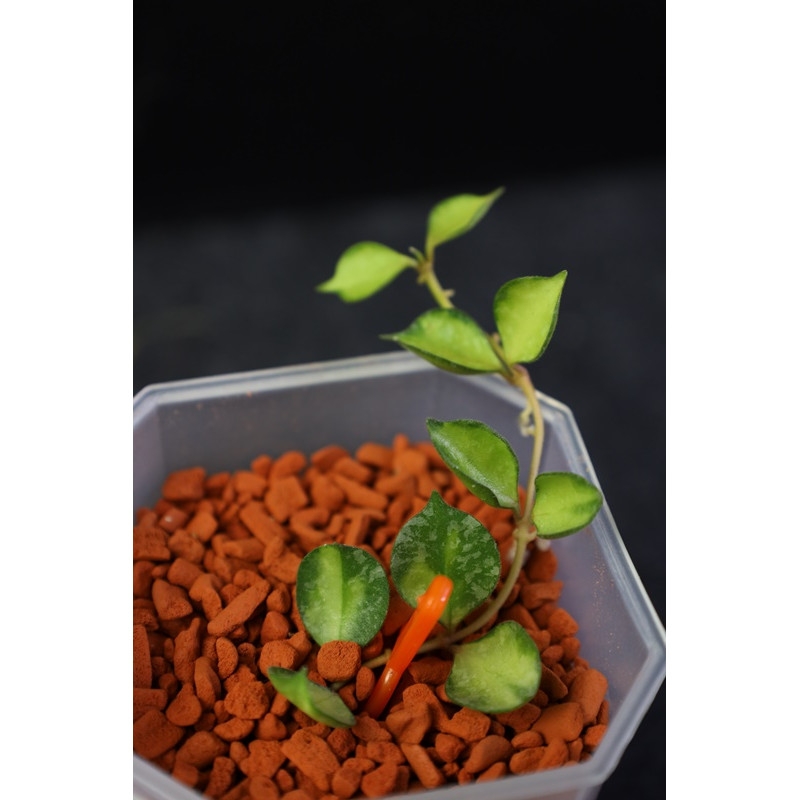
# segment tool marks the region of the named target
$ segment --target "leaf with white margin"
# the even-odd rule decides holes
[[[519,477],[519,466],[517,458],[507,440],[487,425],[479,421],[467,419],[444,422],[429,418],[426,422],[431,440],[440,456],[471,492],[484,502],[494,507],[517,509],[519,505],[518,481]]]

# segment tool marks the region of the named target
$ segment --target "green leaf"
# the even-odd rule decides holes
[[[502,187],[486,195],[463,194],[451,197],[441,201],[431,210],[428,219],[428,228],[426,242],[426,254],[430,257],[434,248],[443,243],[456,238],[469,231],[483,218],[497,198],[504,192]]]
[[[391,554],[391,572],[394,583],[402,598],[413,608],[436,575],[444,574],[454,582],[453,590],[439,622],[451,630],[469,613],[483,602],[497,585],[500,573],[500,557],[496,543],[483,525],[473,517],[446,504],[437,492],[433,492],[427,505],[406,523],[397,535]]]
[[[532,517],[538,537],[545,539],[559,538],[581,530],[589,524],[602,506],[603,501],[601,493],[593,484],[577,474],[565,472],[552,472],[539,474],[535,480],[535,499]]]
[[[385,335],[381,337],[398,343],[441,369],[460,374],[470,374],[502,371],[502,364],[492,348],[486,334],[469,315],[456,309],[432,309],[419,316],[402,332]]]
[[[338,294],[341,299],[347,302],[355,302],[368,298],[393,281],[402,270],[416,265],[415,259],[376,242],[365,241],[353,245],[346,250],[338,260],[333,277],[318,286],[317,291]]]
[[[308,670],[305,666],[298,671],[273,666],[267,669],[268,676],[276,690],[283,695],[298,708],[317,721],[332,727],[350,727],[356,724],[355,717],[338,694],[327,688],[316,684],[307,677]]]
[[[518,482],[519,478],[518,460],[508,442],[493,429],[481,422],[467,419],[444,422],[429,418],[427,425],[431,440],[440,456],[471,492],[490,506],[505,508],[517,508],[519,504]]]
[[[297,606],[306,629],[319,645],[334,640],[352,641],[364,646],[372,639],[382,626],[388,609],[389,599],[388,579],[382,566],[375,558],[361,548],[337,544],[316,547],[304,557],[299,567],[297,577]]]
[[[538,690],[541,678],[541,662],[539,652],[534,642],[521,625],[514,621],[507,621],[494,626],[484,637],[457,648],[452,668],[445,685],[445,692],[450,699],[460,705],[486,713],[501,713],[514,710],[532,699]]]
[[[565,270],[551,277],[523,277],[512,280],[502,286],[496,294],[494,301],[494,316],[507,359],[512,363],[536,361],[543,354],[552,336],[557,320],[561,295],[567,275]]]

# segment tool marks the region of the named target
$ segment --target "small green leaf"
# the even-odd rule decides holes
[[[381,564],[362,548],[330,543],[316,548],[304,557],[299,567],[297,577],[297,604],[304,626],[319,645],[334,640],[352,641],[362,645],[367,644],[381,628],[388,610],[389,598],[388,578]]]
[[[519,504],[518,484],[519,476],[518,460],[508,442],[493,429],[481,422],[473,420],[458,420],[444,422],[429,418],[427,424],[432,443],[445,462],[473,494],[491,506],[505,508],[517,508]]]
[[[492,348],[486,334],[470,316],[456,309],[433,309],[422,314],[401,332],[380,337],[398,343],[441,369],[460,374],[471,374],[503,371],[502,364]]]
[[[439,622],[451,630],[469,613],[483,602],[497,585],[500,573],[500,557],[496,543],[484,526],[473,517],[446,504],[437,492],[433,492],[427,505],[404,525],[396,537],[391,556],[391,575],[398,592],[409,605],[416,608],[417,600],[426,590],[436,575],[444,574],[454,582],[453,590]]]
[[[463,194],[450,197],[438,203],[431,211],[428,218],[428,228],[426,242],[426,254],[430,257],[434,248],[443,243],[456,238],[469,231],[483,218],[497,198],[504,192],[502,187],[486,195]]]
[[[602,495],[594,485],[577,474],[565,472],[553,472],[539,474],[535,480],[535,489],[536,493],[532,517],[538,537],[545,539],[560,538],[585,528],[596,515],[603,503]]]
[[[536,361],[543,354],[552,336],[557,320],[561,295],[567,275],[565,270],[551,277],[522,277],[509,281],[498,290],[494,300],[494,316],[507,359],[512,363]]]
[[[520,624],[514,621],[506,621],[495,626],[482,638],[458,647],[451,670],[445,685],[445,692],[450,699],[462,706],[486,713],[501,713],[514,710],[532,699],[538,690],[541,678],[541,659],[536,645]]]
[[[318,286],[317,291],[338,294],[341,299],[347,302],[355,302],[368,298],[393,281],[402,270],[416,265],[414,259],[376,242],[365,241],[353,245],[346,250],[338,260],[333,277]]]
[[[270,680],[276,689],[298,708],[317,721],[332,727],[350,727],[356,724],[355,717],[338,694],[327,688],[317,684],[307,677],[308,670],[304,666],[299,672],[279,667],[269,667],[267,671]]]

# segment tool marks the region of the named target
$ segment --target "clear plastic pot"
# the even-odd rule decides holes
[[[134,509],[156,503],[163,480],[171,470],[203,465],[209,472],[244,468],[259,454],[277,455],[292,448],[308,452],[333,443],[353,450],[367,440],[390,444],[395,433],[403,432],[413,440],[426,440],[425,418],[478,418],[507,437],[524,464],[531,444],[517,432],[517,415],[523,404],[519,394],[496,376],[463,377],[444,373],[406,352],[319,363],[148,386],[134,397]],[[591,800],[615,767],[663,681],[665,673],[665,634],[627,553],[606,504],[587,531],[553,542],[564,587],[559,603],[580,623],[581,656],[607,676],[610,723],[603,741],[590,759],[577,765],[489,782],[427,791],[426,800]],[[581,474],[600,486],[569,408],[541,395],[546,431],[542,470],[567,470]],[[134,797],[144,800],[197,800],[199,794],[134,754]]]

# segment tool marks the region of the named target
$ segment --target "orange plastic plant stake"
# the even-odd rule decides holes
[[[374,718],[380,715],[391,697],[402,675],[438,621],[444,610],[453,588],[453,581],[445,575],[437,575],[431,582],[427,590],[418,600],[417,606],[411,617],[399,634],[383,673],[374,688],[365,706],[365,710]]]

